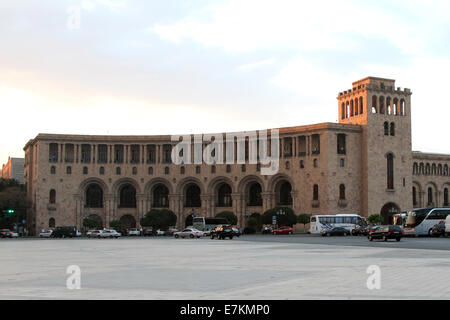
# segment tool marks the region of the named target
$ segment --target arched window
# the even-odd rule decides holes
[[[437,169],[436,164],[433,163],[432,165],[431,174],[435,176],[437,172]]]
[[[376,114],[377,112],[377,96],[372,96],[372,113]]]
[[[413,186],[412,189],[413,205],[413,206],[417,206],[417,191],[415,186]]]
[[[341,107],[341,119],[345,119],[345,104],[346,103],[342,102]]]
[[[387,97],[386,101],[387,113],[388,115],[392,115],[393,114],[392,109],[392,102],[390,97]]]
[[[164,168],[164,172],[167,176],[169,173],[170,172],[169,167],[166,167]]]
[[[385,122],[384,123],[384,135],[387,136],[389,135],[389,125],[387,121]]]
[[[133,167],[132,169],[132,173],[133,175],[137,175],[137,167]]]
[[[384,102],[384,98],[382,95],[379,99],[379,113],[381,114],[385,114]]]
[[[149,175],[153,175],[153,167],[149,166],[151,167],[148,167],[148,173]]]
[[[313,189],[313,200],[319,200],[319,189],[317,184],[314,184]]]
[[[103,191],[101,187],[97,184],[90,184],[86,190],[86,197],[85,206],[88,208],[102,208],[103,206]]]
[[[201,192],[199,187],[195,184],[191,184],[187,187],[186,192],[185,200],[186,198],[185,205],[187,207],[201,207],[201,200],[200,196]]]
[[[49,193],[49,203],[51,204],[55,204],[56,202],[56,191],[53,189],[51,189]]]
[[[120,167],[116,167],[116,175],[120,175],[121,173],[121,168]]]
[[[51,166],[50,173],[52,174],[56,174],[56,167],[55,166]]]
[[[104,167],[100,167],[99,169],[99,173],[100,175],[104,175],[105,173],[105,168]]]
[[[418,164],[415,162],[414,161],[413,168],[413,175],[418,175]]]
[[[165,207],[169,207],[169,197],[168,199],[169,192],[168,188],[164,185],[162,184],[158,184],[153,190],[153,207],[158,208]]]
[[[390,124],[390,134],[391,136],[395,136],[395,124],[396,123],[392,122]]]
[[[360,97],[359,100],[359,108],[360,110],[359,114],[363,114],[363,97]]]
[[[438,173],[437,171],[438,176],[442,176],[442,166],[440,163],[438,166]]]
[[[66,174],[71,174],[72,170],[71,171],[71,166],[67,166],[66,169]]]
[[[428,198],[428,202],[427,205],[429,206],[433,206],[433,190],[430,186],[427,191]]]
[[[345,192],[345,185],[343,184],[342,183],[339,187],[339,198],[340,200],[344,200],[346,199]]]
[[[200,166],[196,166],[195,170],[196,172],[196,174],[200,174],[201,173],[201,169]]]
[[[83,167],[83,174],[86,175],[88,174],[88,167],[84,166],[86,167]]]
[[[446,163],[444,166],[443,174],[444,176],[448,176],[448,166]]]
[[[55,220],[54,218],[50,218],[49,220],[48,227],[51,228],[55,228]]]
[[[351,117],[354,116],[354,102],[352,99],[350,102],[350,115]]]
[[[392,153],[389,153],[387,156],[387,188],[390,189],[394,189],[394,157]]]
[[[401,99],[400,103],[400,107],[401,115],[404,116],[406,115],[406,111],[405,100],[403,99]]]
[[[280,186],[278,192],[278,205],[292,205],[292,198],[291,191],[292,193],[292,188],[291,184],[287,181],[284,181]]]
[[[248,202],[248,206],[262,206],[262,199],[261,192],[262,194],[262,189],[260,184],[256,182],[255,182],[250,185],[249,189]]]
[[[420,163],[419,168],[419,175],[423,175],[424,173],[424,164],[422,163]]]
[[[359,114],[358,99],[357,97],[354,101],[354,109],[355,115],[358,115]]]
[[[393,103],[393,107],[394,115],[400,115],[400,110],[398,100],[397,98],[394,98]]]
[[[349,118],[350,116],[350,105],[348,101],[346,103],[346,118]]]
[[[218,192],[218,201],[217,206],[220,207],[232,207],[232,199],[231,195],[232,191],[230,186],[228,184],[224,183],[219,187]]]
[[[120,193],[120,207],[123,208],[136,208],[136,189],[130,184],[126,184],[121,188]]]
[[[425,175],[430,175],[431,172],[430,165],[428,162],[425,167]]]
[[[448,188],[444,188],[444,200],[443,205],[445,206],[449,206],[449,201]]]

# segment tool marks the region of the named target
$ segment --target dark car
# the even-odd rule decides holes
[[[154,233],[152,228],[147,228],[143,230],[143,236],[155,236],[155,231]]]
[[[13,232],[8,229],[1,229],[0,232],[0,237],[3,238],[12,238],[13,236]]]
[[[72,226],[59,226],[55,228],[50,237],[55,238],[63,238],[70,237],[68,238],[77,237],[77,231],[76,227]]]
[[[367,238],[371,241],[375,239],[383,239],[381,240],[386,241],[389,239],[394,239],[399,242],[404,234],[404,232],[402,228],[398,226],[380,226],[375,230],[370,232]]]
[[[357,226],[356,228],[352,230],[352,235],[356,236],[359,235],[367,236],[369,232],[369,227],[367,226]]]
[[[335,228],[328,229],[321,231],[321,235],[324,236],[347,236],[351,234],[352,233],[348,230],[342,227],[333,227]]]
[[[446,237],[445,228],[445,224],[438,224],[434,225],[430,232],[431,236],[435,237],[439,237],[442,236]]]
[[[211,239],[217,238],[218,239],[224,239],[228,237],[228,238],[232,239],[235,234],[231,225],[221,225],[223,226],[219,226],[212,230],[211,229],[210,235]]]

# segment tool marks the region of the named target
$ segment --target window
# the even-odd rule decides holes
[[[387,156],[387,188],[390,189],[394,189],[394,157],[392,153],[389,153]]]
[[[140,146],[138,145],[131,145],[130,148],[131,157],[130,162],[133,163],[139,163],[140,161]]]
[[[121,173],[121,168],[120,167],[116,167],[116,175],[120,175]]]
[[[196,166],[196,170],[195,168],[196,174],[200,174],[201,173],[201,169],[200,166]]]
[[[137,175],[137,167],[133,167],[132,169],[132,173],[133,175]]]
[[[87,144],[82,144],[81,147],[81,157],[80,162],[83,163],[90,163],[91,159],[91,146]]]
[[[56,174],[56,167],[55,166],[51,166],[50,171],[51,174]]]
[[[248,190],[249,190],[248,197],[248,206],[262,206],[262,199],[261,192],[262,194],[262,189],[260,184],[256,182],[255,182],[251,184]]]
[[[317,184],[314,184],[313,189],[313,200],[319,200],[319,189]]]
[[[302,160],[300,160],[300,168],[303,169],[304,167],[304,161]]]
[[[226,172],[229,173],[231,172],[231,165],[227,165],[226,168]]]
[[[58,162],[58,144],[56,143],[50,143],[49,148],[49,162]]]
[[[391,136],[395,136],[395,124],[396,123],[392,122],[390,124],[390,134]]]
[[[148,167],[148,173],[149,175],[153,175],[153,167]]]
[[[345,159],[341,158],[340,161],[340,166],[341,168],[345,167]]]
[[[186,167],[182,166],[180,168],[180,174],[185,174],[185,168]]]
[[[214,166],[211,166],[211,173],[214,174],[216,173],[216,166],[212,165]]]
[[[186,197],[185,207],[201,207],[201,201],[200,194],[201,192],[199,187],[195,184],[191,184],[187,187],[186,192]]]
[[[124,157],[124,146],[122,145],[115,145],[114,148],[114,163],[123,163]]]
[[[67,166],[66,169],[66,174],[71,174],[72,170],[71,171],[71,166]]]
[[[339,199],[341,200],[345,200],[345,185],[343,184],[342,183],[339,187]]]
[[[49,203],[51,204],[55,204],[56,202],[56,191],[53,189],[51,189],[49,193]]]
[[[305,156],[306,154],[306,137],[304,136],[300,136],[298,137],[299,143],[299,150],[298,155],[301,156]]]
[[[167,176],[170,172],[169,167],[165,167],[164,170],[164,172]]]
[[[412,189],[413,202],[413,206],[417,206],[418,202],[417,204],[417,191],[415,186],[413,186]]]
[[[346,153],[346,135],[344,134],[338,134],[337,137],[337,153],[345,155]]]
[[[313,134],[312,137],[312,154],[316,155],[319,154],[320,154],[320,135],[318,134]]]
[[[283,139],[284,150],[283,151],[284,157],[291,157],[292,155],[293,146],[292,142],[292,138],[291,137],[287,137]]]
[[[428,200],[427,198],[428,202],[427,205],[430,206],[434,205],[433,204],[433,191],[431,187],[429,187],[427,191],[427,194],[428,198],[427,196]]]
[[[103,206],[103,191],[101,187],[97,184],[94,183],[89,185],[86,190],[86,196],[85,207],[90,208],[102,208]]]
[[[290,169],[290,163],[288,160],[285,164],[285,169],[288,170]]]
[[[241,170],[242,172],[246,172],[246,168],[245,164],[242,164],[241,166]]]
[[[218,204],[217,202],[218,207],[231,207],[232,205],[232,199],[231,195],[232,191],[230,186],[227,184],[225,183],[221,185],[218,190]]]
[[[107,145],[103,144],[99,144],[97,149],[98,151],[98,155],[97,159],[98,163],[107,163]]]
[[[65,147],[65,162],[69,163],[73,163],[74,161],[74,153],[75,155],[74,149],[74,145],[72,144],[66,144]]]
[[[131,185],[127,184],[121,188],[120,193],[120,207],[123,208],[136,208],[136,192],[135,188]]]
[[[147,163],[156,163],[156,145],[152,144],[151,145],[147,145]]]
[[[100,167],[99,169],[99,173],[100,175],[104,175],[105,174],[105,170],[104,167]]]
[[[169,197],[168,199],[169,192],[168,188],[164,185],[163,184],[159,184],[154,188],[153,193],[153,207],[157,208],[164,207],[169,207]]]
[[[315,159],[313,161],[313,167],[316,168],[318,167],[318,161],[319,160]]]
[[[448,188],[444,188],[444,200],[443,205],[445,206],[449,206],[449,201]]]
[[[55,220],[54,218],[50,218],[49,220],[48,227],[51,228],[55,228]]]
[[[164,144],[163,147],[163,163],[171,163],[171,158],[172,146],[169,144]]]
[[[84,166],[86,167],[83,167],[83,174],[86,175],[88,174],[88,167]]]
[[[389,124],[386,120],[386,122],[384,122],[384,135],[387,136],[389,135]]]

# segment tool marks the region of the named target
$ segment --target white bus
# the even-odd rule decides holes
[[[330,229],[334,227],[341,227],[345,228],[351,232],[359,225],[363,226],[367,225],[366,219],[356,214],[337,214],[335,215],[315,215],[311,217],[310,224],[310,228],[309,232],[312,234],[317,234],[326,229]]]
[[[450,214],[450,208],[423,208],[421,209],[416,209],[409,211],[407,216],[405,225],[404,227],[405,235],[412,235],[416,236],[423,235],[431,235],[431,230],[435,224],[445,224],[446,217]]]
[[[218,226],[222,225],[229,224],[227,220],[224,218],[218,218],[198,217],[194,217],[193,219],[192,226],[197,229],[204,232],[208,233],[209,232]]]

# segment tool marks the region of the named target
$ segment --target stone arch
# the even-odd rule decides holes
[[[235,189],[233,182],[227,177],[220,176],[215,178],[209,183],[207,188],[208,194],[212,194],[214,198],[214,202],[216,206],[221,207],[232,207],[232,199],[231,195]]]
[[[118,180],[113,184],[112,189],[115,196],[118,197],[120,196],[120,191],[123,186],[127,184],[131,184],[135,189],[136,190],[136,194],[140,194],[141,193],[141,189],[137,181],[131,178],[122,178]]]
[[[438,203],[438,188],[437,184],[431,181],[429,181],[425,186],[424,190],[425,194],[425,203],[427,207],[436,206]],[[430,191],[431,189],[431,193]]]
[[[422,187],[420,183],[416,181],[413,181],[412,184],[412,192],[414,191],[414,187],[416,192],[415,198],[416,196],[416,203],[414,203],[414,193],[412,196],[413,203],[413,207],[421,207],[422,205]]]
[[[186,188],[189,184],[193,183],[195,184],[200,188],[201,194],[204,194],[205,192],[205,188],[202,182],[198,178],[194,177],[187,177],[183,179],[177,184],[176,191],[177,194],[184,194]]]
[[[95,177],[91,177],[82,181],[79,186],[79,191],[78,191],[80,195],[84,195],[86,188],[91,184],[95,183],[99,185],[102,189],[103,190],[103,194],[105,194],[109,193],[109,189],[106,183],[101,179]]]
[[[262,206],[262,193],[266,190],[262,179],[257,176],[251,175],[243,178],[240,182],[238,186],[238,191],[241,195],[242,198],[245,202],[247,206]]]
[[[381,208],[380,213],[384,220],[384,222],[382,223],[392,225],[393,223],[393,215],[397,213],[400,213],[400,208],[397,204],[392,202],[388,202]]]
[[[293,205],[292,193],[294,190],[294,183],[292,179],[288,176],[284,174],[276,174],[269,182],[268,191],[274,193],[275,197],[275,201],[276,205]]]
[[[171,183],[166,179],[157,177],[159,178],[154,178],[147,182],[144,188],[144,192],[153,207],[154,199],[154,190],[160,185],[161,185],[165,186],[168,190],[168,195],[174,194],[173,193],[173,187]]]

